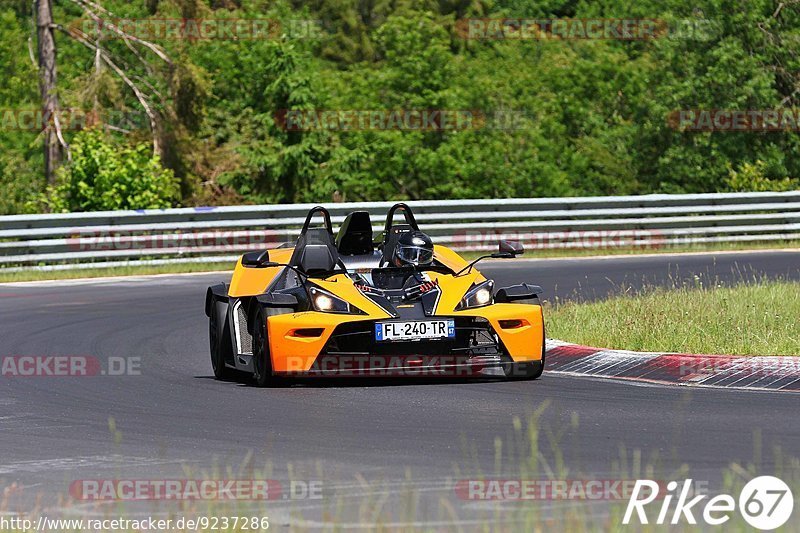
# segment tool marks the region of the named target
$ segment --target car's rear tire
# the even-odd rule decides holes
[[[230,331],[226,320],[222,327],[222,334],[219,327],[220,319],[217,307],[212,300],[211,304],[209,320],[209,334],[210,352],[212,367],[216,380],[224,380],[230,378],[232,373],[225,363],[228,354],[231,350],[231,344]]]
[[[266,387],[278,385],[280,381],[273,373],[268,335],[266,326],[267,318],[271,316],[293,312],[293,310],[288,308],[281,308],[259,307],[254,314],[254,323],[251,325],[253,338],[253,376],[255,384],[259,387]]]
[[[503,364],[503,370],[507,379],[512,380],[534,380],[538,378],[542,375],[545,366],[546,338],[544,324],[542,330],[542,347],[541,360],[516,363],[507,363]],[[532,298],[513,302],[516,303],[527,304],[534,305],[541,305],[538,295]]]

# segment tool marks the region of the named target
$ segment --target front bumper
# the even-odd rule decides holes
[[[313,312],[293,313],[269,317],[267,323],[273,371],[277,374],[342,375],[458,375],[463,376],[479,374],[490,368],[499,368],[503,363],[541,360],[543,350],[543,324],[541,307],[521,304],[495,304],[485,307],[436,317],[455,319],[456,335],[454,339],[389,342],[375,342],[374,337],[374,323],[391,319],[384,317],[370,317]]]

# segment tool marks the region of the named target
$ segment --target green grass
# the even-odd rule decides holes
[[[233,261],[215,263],[192,263],[168,265],[138,265],[132,264],[127,266],[107,268],[81,269],[50,271],[31,271],[5,272],[0,268],[0,282],[15,282],[48,280],[106,277],[140,275],[166,274],[200,272],[227,271],[232,272],[234,267]]]
[[[800,355],[800,283],[779,281],[756,281],[734,287],[704,286],[699,280],[695,286],[678,286],[668,289],[660,288],[646,289],[643,293],[619,296],[607,300],[588,303],[567,302],[553,305],[546,314],[549,337],[591,346],[641,351],[680,352],[704,354],[775,355]]]

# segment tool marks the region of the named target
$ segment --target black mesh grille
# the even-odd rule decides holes
[[[238,335],[238,342],[239,352],[242,354],[252,354],[252,337],[247,330],[247,317],[243,305],[239,304],[236,307],[236,315],[235,319],[237,322],[236,327]]]
[[[455,322],[455,338],[447,339],[408,341],[375,342],[375,323],[380,321],[363,321],[346,323],[337,326],[320,355],[325,356],[345,355],[349,356],[364,355],[386,356],[391,355],[463,355],[467,357],[478,355],[498,355],[502,353],[502,348],[492,327],[486,319],[470,317],[434,317],[438,318],[453,318]]]

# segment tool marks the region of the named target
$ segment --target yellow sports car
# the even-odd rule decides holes
[[[250,375],[259,387],[277,384],[292,376],[464,376],[498,374],[511,379],[535,379],[543,373],[545,337],[542,309],[538,296],[542,288],[524,283],[498,289],[473,266],[484,257],[512,258],[524,252],[518,243],[501,241],[497,252],[469,262],[447,247],[436,245],[421,231],[408,205],[398,202],[387,213],[384,231],[375,240],[368,211],[350,212],[334,236],[329,212],[322,206],[311,209],[294,246],[247,253],[238,261],[229,286],[221,283],[208,288],[204,310],[208,316],[211,360],[215,376],[220,380],[236,373]],[[322,217],[321,227],[311,227],[315,217]],[[402,223],[394,223],[396,213],[404,214]]]

